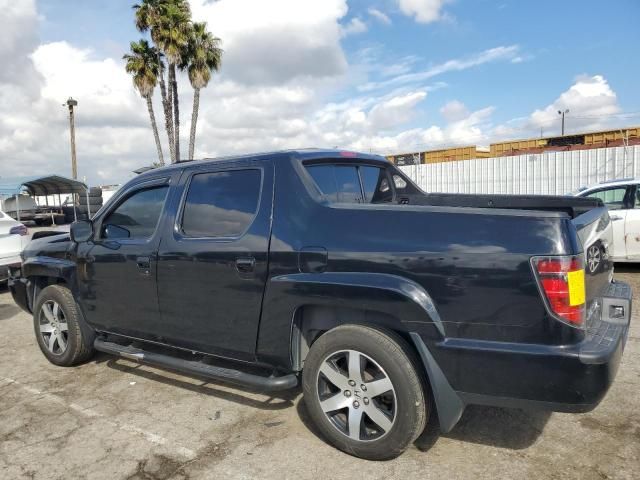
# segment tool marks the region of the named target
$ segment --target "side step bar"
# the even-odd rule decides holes
[[[99,351],[120,356],[127,359],[167,368],[188,374],[192,374],[241,386],[261,391],[276,391],[292,389],[297,386],[298,380],[296,374],[291,374],[275,377],[267,377],[247,373],[237,370],[210,365],[202,362],[185,360],[167,355],[147,351],[127,345],[122,345],[96,338],[94,342],[94,348]]]

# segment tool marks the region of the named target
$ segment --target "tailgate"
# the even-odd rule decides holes
[[[610,257],[610,250],[613,246],[613,232],[610,218],[606,207],[597,207],[576,217],[572,220],[584,250],[584,262],[587,309],[591,301],[605,292],[609,286],[613,277],[613,263]]]

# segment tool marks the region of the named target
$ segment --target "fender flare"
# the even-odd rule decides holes
[[[326,272],[322,273],[297,273],[273,277],[267,286],[263,308],[263,318],[260,325],[257,346],[257,357],[283,365],[288,361],[291,366],[295,364],[293,357],[297,353],[295,334],[296,314],[300,308],[311,305],[365,309],[386,313],[399,321],[393,325],[379,325],[408,334],[422,362],[433,393],[441,431],[448,432],[455,426],[464,411],[465,405],[451,386],[442,370],[424,342],[423,337],[433,338],[433,345],[445,338],[444,326],[434,301],[425,289],[413,280],[396,275],[379,273]],[[289,351],[283,352],[282,338],[288,338]]]
[[[40,276],[64,279],[69,284],[75,275],[76,267],[75,262],[69,260],[50,257],[37,256],[26,259],[22,265],[22,276],[26,278],[34,276]]]
[[[286,369],[296,366],[293,356],[293,347],[296,326],[300,326],[299,313],[310,307],[351,310],[381,314],[380,317],[363,319],[367,323],[371,321],[376,325],[398,331],[408,336],[410,331],[419,331],[422,335],[435,340],[444,339],[444,327],[433,301],[424,288],[412,280],[396,275],[376,273],[328,272],[324,273],[296,273],[272,277],[266,287],[256,347],[256,355],[259,359]],[[338,319],[336,325],[349,322]]]
[[[26,259],[22,265],[22,278],[29,280],[30,277],[45,277],[61,279],[65,281],[66,285],[72,292],[75,298],[75,287],[76,263],[70,260],[51,257],[37,256]],[[86,321],[82,308],[78,304],[79,319],[80,328],[83,330],[86,347],[92,347],[95,335],[95,331]],[[32,282],[27,282],[27,297],[32,309],[35,302],[35,291],[29,291]]]

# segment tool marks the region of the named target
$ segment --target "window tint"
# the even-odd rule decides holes
[[[373,203],[388,202],[392,201],[393,195],[385,170],[381,168],[370,166],[359,166],[360,175],[362,180],[363,188],[365,196],[365,201],[369,203]]]
[[[309,172],[322,192],[330,201],[338,203],[362,203],[362,196],[360,188],[360,183],[356,167],[348,165],[316,165],[307,167]]]
[[[607,189],[591,193],[586,195],[586,197],[595,198],[601,199],[609,209],[621,209],[625,208],[624,203],[624,199],[626,192],[626,187],[617,187],[613,188]]]
[[[235,237],[244,233],[251,223],[255,215],[258,206],[261,183],[261,171],[256,169],[199,174],[194,175],[191,181],[185,203],[182,224],[182,230],[186,236],[201,237]]]
[[[148,238],[152,236],[156,228],[164,203],[169,186],[162,186],[138,191],[128,198],[106,217],[103,223],[102,236],[105,238]]]

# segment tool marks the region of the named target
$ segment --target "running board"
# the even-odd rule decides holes
[[[247,373],[237,370],[210,365],[202,362],[185,360],[167,355],[143,350],[129,345],[122,345],[96,338],[94,342],[94,348],[99,351],[119,356],[131,360],[167,368],[181,372],[191,374],[225,382],[261,391],[276,391],[292,389],[297,386],[298,380],[295,374],[268,377]]]

